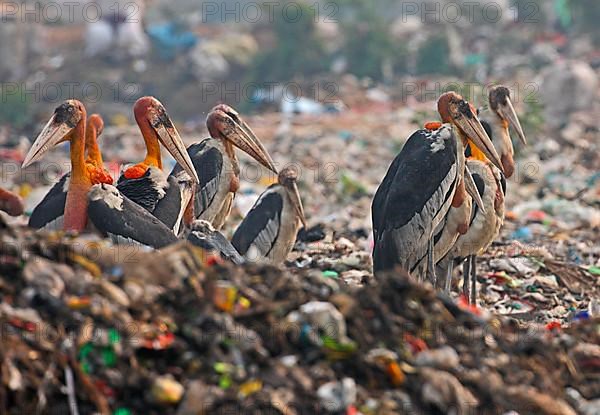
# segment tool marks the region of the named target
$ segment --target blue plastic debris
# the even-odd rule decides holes
[[[511,239],[515,239],[521,241],[527,242],[532,240],[533,236],[532,232],[530,228],[525,226],[518,229],[511,234]]]
[[[152,26],[148,28],[148,33],[151,38],[158,48],[159,56],[163,59],[172,59],[179,53],[189,50],[197,44],[198,40],[197,36],[193,33],[186,30],[179,24],[172,22],[161,25]]]
[[[586,320],[590,319],[590,315],[588,311],[586,310],[584,310],[577,313],[576,314],[573,319],[576,321],[585,320]]]

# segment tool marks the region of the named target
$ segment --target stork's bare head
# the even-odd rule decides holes
[[[192,179],[195,183],[199,183],[198,176],[191,159],[187,152],[186,147],[165,108],[159,100],[150,96],[145,96],[137,100],[133,109],[136,120],[144,132],[144,127],[149,127],[151,134],[155,137],[151,140],[158,140],[181,166]]]
[[[249,126],[240,116],[236,110],[229,106],[224,104],[219,104],[213,108],[207,117],[206,123],[211,137],[224,140],[239,148],[268,169],[276,173],[278,172],[273,161],[267,150]]]
[[[99,114],[95,114],[90,115],[88,119],[88,126],[93,127],[95,130],[97,136],[100,136],[103,132],[104,126],[104,122],[102,118]]]
[[[450,123],[457,129],[461,136],[463,144],[466,146],[469,141],[485,154],[488,159],[499,168],[502,169],[502,164],[492,142],[478,118],[476,109],[468,102],[455,92],[451,91],[443,94],[438,101],[438,111],[444,123]]]
[[[55,109],[53,114],[36,139],[26,156],[23,162],[23,167],[26,167],[39,160],[52,148],[60,143],[70,139],[74,130],[81,122],[85,123],[86,111],[84,106],[80,101],[72,99],[65,101]]]
[[[527,144],[526,138],[524,132],[520,123],[512,102],[509,89],[505,86],[499,85],[491,88],[489,92],[489,103],[490,109],[508,126],[509,125],[516,131],[519,138],[523,144]]]

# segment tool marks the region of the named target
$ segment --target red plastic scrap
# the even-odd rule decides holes
[[[469,311],[474,314],[477,315],[481,315],[481,310],[474,304],[469,304],[469,302],[467,298],[464,294],[462,294],[459,299],[458,304],[461,309]]]
[[[404,339],[406,343],[408,343],[411,348],[412,353],[416,355],[417,354],[423,351],[428,349],[428,347],[425,341],[412,335],[408,333],[404,333]]]
[[[346,409],[346,415],[357,415],[359,414],[358,410],[355,406],[351,405]]]
[[[595,371],[600,370],[600,359],[596,358],[589,358],[587,359],[582,359],[577,361],[578,365],[582,368],[586,370],[590,370]]]
[[[548,331],[560,330],[562,327],[561,323],[558,321],[552,321],[548,323],[547,323],[545,327]]]
[[[530,211],[527,215],[527,219],[530,221],[535,222],[539,222],[539,223],[543,222],[546,217],[547,216],[545,212],[540,210],[532,210],[534,211]]]
[[[146,338],[142,343],[142,348],[150,349],[155,350],[162,350],[166,349],[171,346],[175,339],[175,335],[170,332],[160,334],[153,338]]]
[[[102,394],[103,395],[108,398],[114,398],[116,395],[115,390],[110,387],[105,381],[99,379],[95,379],[97,380],[94,380],[94,384],[96,387]]]
[[[211,266],[213,266],[224,263],[223,262],[223,260],[217,255],[211,255],[207,258],[206,263],[206,265],[210,267]]]
[[[503,284],[507,282],[511,278],[506,274],[505,270],[500,272],[495,272],[488,274],[488,278],[489,278],[493,279],[495,284]]]
[[[35,331],[37,327],[36,323],[21,320],[17,318],[13,317],[8,321],[10,325],[11,325],[16,328],[24,330],[29,332],[33,332]]]

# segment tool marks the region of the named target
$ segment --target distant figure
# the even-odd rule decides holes
[[[544,118],[549,131],[563,127],[569,123],[572,114],[578,111],[584,111],[591,107],[597,90],[600,83],[600,79],[594,70],[587,62],[580,60],[564,60],[545,67],[540,74],[544,88],[541,88],[540,93],[541,100],[544,105]]]
[[[85,50],[85,56],[92,57],[105,53],[115,51],[118,57],[124,56],[135,57],[139,57],[145,55],[149,48],[149,41],[142,25],[143,11],[142,3],[138,2],[133,6],[120,7],[119,11],[115,11],[113,6],[110,8],[102,8],[102,16],[98,21],[88,22],[86,28],[85,39],[86,43]]]

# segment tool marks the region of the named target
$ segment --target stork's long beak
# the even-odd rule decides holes
[[[527,145],[527,141],[524,132],[520,123],[517,115],[510,98],[506,97],[506,104],[498,104],[498,111],[503,118],[507,120],[512,128],[516,131],[519,138],[524,145]]]
[[[479,120],[474,113],[474,111],[470,111],[469,114],[463,114],[461,111],[458,116],[454,117],[454,120],[457,126],[462,130],[478,149],[480,149],[488,159],[502,171],[504,170],[499,156],[491,140]]]
[[[186,147],[178,132],[168,117],[166,120],[154,125],[153,126],[158,136],[160,141],[177,162],[181,165],[185,172],[192,177],[195,184],[199,183],[199,179],[191,159],[186,149]]]
[[[307,226],[304,211],[299,192],[298,188],[295,182],[290,186],[286,186],[286,190],[290,198],[292,204],[301,221],[302,225],[306,228]]]
[[[482,212],[486,213],[484,205],[473,178],[472,175],[466,164],[465,166],[464,179],[465,189],[472,198]]]
[[[213,115],[216,121],[220,123],[219,127],[225,138],[233,143],[237,147],[249,155],[265,167],[273,172],[278,173],[273,160],[264,146],[245,121],[239,117],[231,115],[220,110],[216,110],[211,114],[209,114],[209,121]]]
[[[71,126],[68,122],[60,122],[56,120],[56,114],[53,114],[48,122],[38,136],[27,154],[22,164],[22,168],[26,168],[35,162],[41,159],[43,155],[53,147],[62,142],[68,134],[72,131],[75,126]]]

